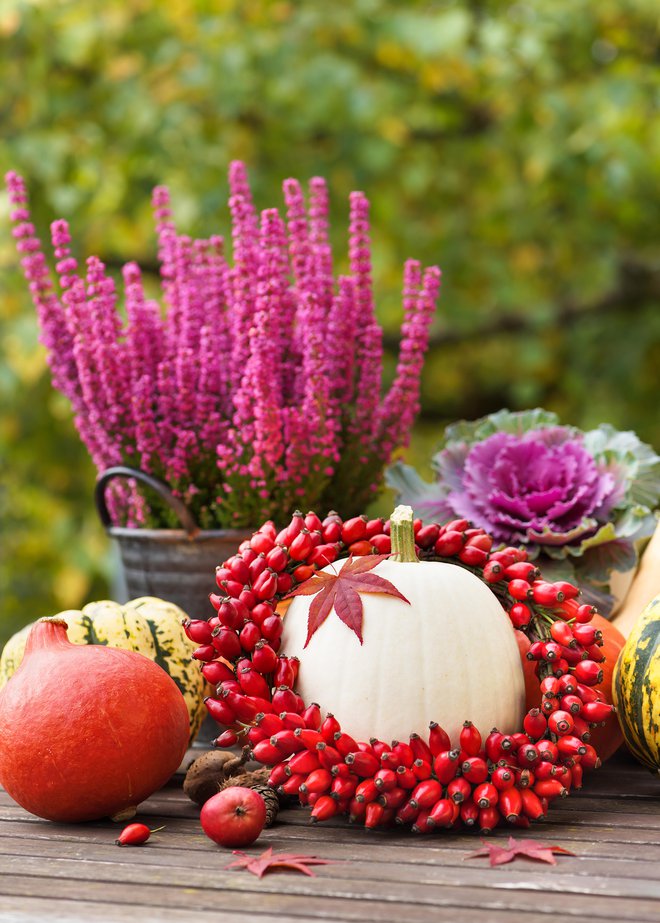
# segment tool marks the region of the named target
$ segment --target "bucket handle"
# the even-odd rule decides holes
[[[182,501],[175,496],[164,482],[136,468],[121,465],[111,467],[103,471],[97,479],[94,491],[94,500],[99,517],[103,526],[107,529],[113,526],[106,502],[106,487],[115,478],[135,479],[149,487],[163,499],[166,503],[177,515],[184,529],[190,538],[194,538],[200,531],[199,527],[191,513]]]

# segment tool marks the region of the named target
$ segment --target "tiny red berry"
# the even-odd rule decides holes
[[[525,716],[523,720],[523,726],[525,731],[531,738],[536,739],[542,737],[546,730],[547,726],[547,719],[538,708],[532,708]]]
[[[439,556],[450,557],[458,553],[464,545],[464,536],[462,532],[449,530],[440,534],[434,545],[434,550]]]
[[[431,722],[429,726],[429,747],[434,758],[439,753],[451,749],[450,739],[444,729],[435,722]]]
[[[531,623],[532,611],[524,602],[515,602],[509,610],[509,617],[514,627],[518,629],[526,628]]]
[[[565,622],[561,620],[557,620],[552,623],[550,630],[551,635],[554,641],[561,645],[571,648],[576,647],[576,639],[570,626]]]
[[[574,666],[574,674],[579,683],[588,686],[593,686],[597,685],[603,681],[603,670],[594,660],[583,660]]]
[[[539,573],[538,569],[532,562],[526,561],[515,562],[504,567],[504,574],[507,579],[521,579],[530,582],[537,578]]]
[[[132,823],[123,829],[115,841],[116,845],[121,846],[135,846],[144,844],[149,839],[151,834],[164,829],[164,826],[152,829],[141,823]]]
[[[514,786],[500,793],[498,806],[500,811],[507,821],[512,823],[518,819],[523,807],[523,801],[521,793],[519,789]]]
[[[516,578],[510,581],[508,587],[509,594],[515,599],[520,601],[524,601],[531,598],[533,595],[532,585],[526,580]]]
[[[341,532],[341,539],[346,545],[350,545],[365,538],[367,533],[367,519],[363,516],[358,516],[344,522]]]
[[[573,716],[570,712],[563,710],[557,710],[550,715],[548,719],[548,727],[551,732],[556,735],[561,736],[572,733],[574,722]]]
[[[486,761],[479,756],[469,757],[469,758],[462,763],[461,767],[462,775],[470,782],[476,785],[485,782],[488,777],[488,767]]]
[[[459,743],[462,750],[466,753],[468,757],[477,756],[481,748],[482,740],[482,736],[476,727],[469,721],[465,721],[459,735]]]

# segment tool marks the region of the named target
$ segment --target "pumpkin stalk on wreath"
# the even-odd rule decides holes
[[[280,532],[269,520],[215,572],[219,593],[210,596],[216,614],[208,620],[186,621],[185,630],[199,645],[194,655],[215,692],[205,700],[209,712],[224,729],[215,742],[218,746],[244,745],[256,761],[270,767],[269,785],[310,807],[312,822],[344,815],[368,828],[398,823],[420,833],[460,825],[486,832],[504,822],[523,828],[546,815],[551,801],[581,787],[583,771],[597,767],[601,761],[590,741],[591,730],[612,715],[613,708],[599,684],[603,678],[602,633],[594,623],[595,607],[580,601],[578,587],[566,581],[547,582],[522,547],[496,547],[490,535],[463,519],[439,524],[414,520],[411,508],[400,505],[389,520],[296,513]],[[516,634],[525,640],[525,668]]]

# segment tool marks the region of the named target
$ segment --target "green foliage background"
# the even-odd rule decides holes
[[[69,218],[79,258],[96,252],[113,267],[134,257],[149,268],[156,257],[149,202],[153,185],[169,184],[179,225],[196,236],[228,231],[226,168],[232,158],[246,160],[259,206],[280,205],[282,179],[323,174],[331,186],[336,253],[346,254],[347,193],[361,187],[371,199],[376,284],[380,315],[393,356],[397,345],[402,261],[411,255],[444,268],[443,295],[423,384],[423,409],[409,456],[422,468],[444,423],[497,410],[542,405],[581,427],[609,421],[660,448],[658,393],[660,361],[660,289],[657,180],[660,161],[658,30],[660,16],[656,0],[455,0],[354,0],[350,4],[300,3],[289,0],[110,0],[92,5],[81,0],[5,0],[0,9],[1,168],[21,171],[28,183],[39,233],[46,239],[51,219]],[[65,401],[52,391],[29,296],[17,268],[4,195],[0,200],[0,543],[0,640],[27,620],[107,594],[112,552],[91,508],[94,472],[78,440]]]

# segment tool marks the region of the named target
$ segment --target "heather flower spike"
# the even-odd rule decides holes
[[[25,182],[14,171],[6,175],[17,247],[37,312],[54,384],[71,402],[78,431],[99,470],[123,462],[163,479],[189,507],[202,528],[247,526],[269,518],[284,520],[296,508],[340,509],[347,517],[362,510],[381,485],[383,468],[406,442],[418,407],[421,369],[439,289],[440,271],[409,260],[404,269],[403,332],[395,378],[388,392],[382,396],[382,333],[376,319],[369,237],[369,203],[361,192],[350,196],[348,274],[335,278],[328,234],[328,192],[323,178],[312,178],[307,196],[296,179],[284,181],[284,211],[255,209],[244,164],[235,161],[229,167],[230,261],[221,235],[196,240],[177,231],[166,186],[154,189],[153,205],[161,273],[162,304],[147,298],[139,266],[131,261],[123,267],[121,293],[97,256],[79,264],[73,254],[67,222],[59,219],[51,225],[57,288],[30,217]],[[116,524],[172,526],[169,510],[148,503],[136,487],[118,484],[109,500]]]

